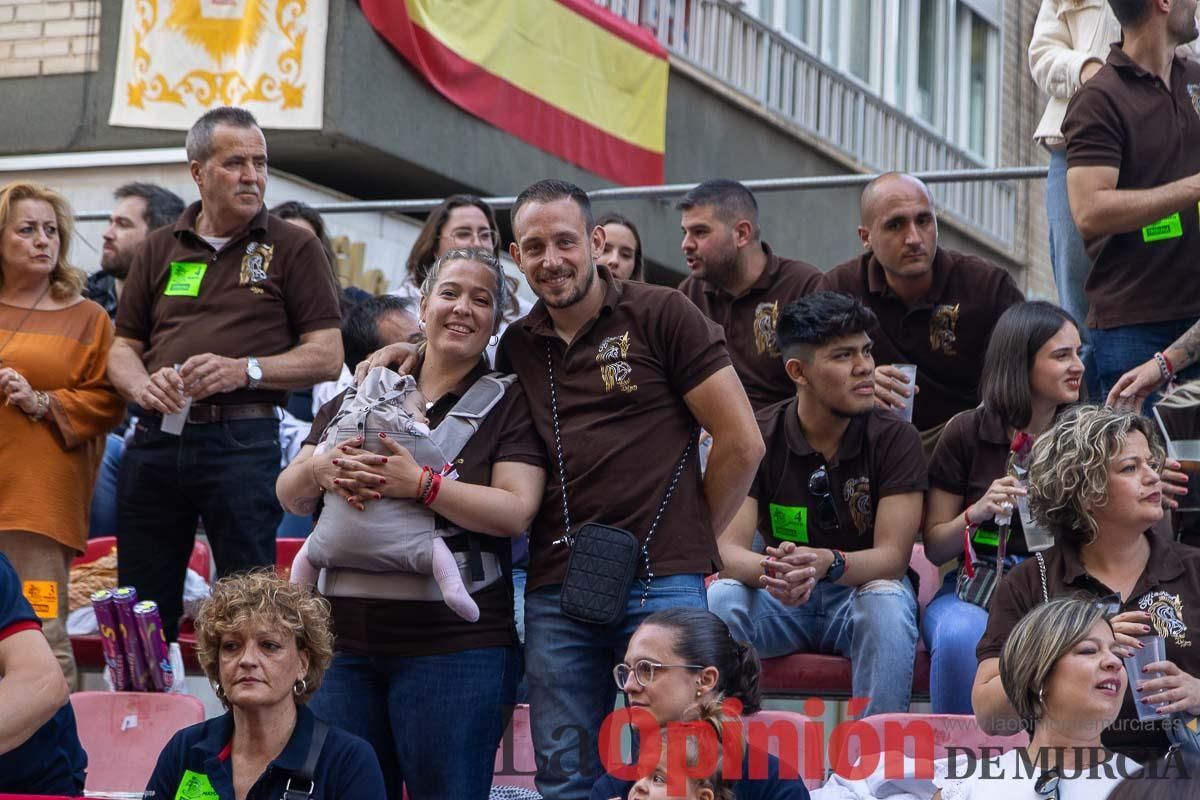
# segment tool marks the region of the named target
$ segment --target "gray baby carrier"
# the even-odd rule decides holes
[[[322,571],[318,585],[326,595],[425,600],[443,599],[432,573],[433,540],[465,533],[416,501],[386,497],[366,503],[362,512],[343,502],[327,502],[308,541],[308,559]],[[448,469],[515,379],[495,372],[477,379],[432,432],[415,421],[402,404],[417,389],[414,379],[378,366],[369,372],[361,385],[347,390],[340,409],[321,437],[323,447],[334,447],[357,436],[364,437],[363,449],[385,455],[389,453],[377,435],[382,432],[406,449],[418,464],[438,472]],[[474,593],[500,578],[500,561],[493,553],[481,552],[475,540],[469,553],[455,553],[467,591]]]

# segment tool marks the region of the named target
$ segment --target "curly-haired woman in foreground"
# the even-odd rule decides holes
[[[1165,539],[1149,530],[1163,515],[1162,447],[1152,424],[1145,417],[1088,406],[1064,415],[1034,446],[1030,478],[1030,502],[1036,520],[1054,533],[1056,545],[1017,566],[998,586],[992,600],[987,628],[977,651],[979,662],[972,699],[977,720],[986,731],[1012,731],[1018,717],[1001,686],[999,656],[1014,626],[1030,610],[1050,598],[1083,593],[1110,602],[1120,610],[1111,620],[1118,641],[1127,647],[1141,647],[1136,637],[1158,635],[1165,638],[1166,661],[1151,663],[1140,686],[1132,681],[1116,724],[1103,734],[1104,745],[1141,763],[1164,752],[1169,747],[1164,720],[1138,721],[1133,701],[1134,691],[1163,714],[1200,712],[1200,651],[1193,631],[1200,627],[1200,551]]]
[[[304,705],[318,686],[333,656],[328,603],[306,587],[292,584],[270,572],[256,571],[219,580],[195,620],[198,660],[229,713],[179,731],[164,748],[147,788],[154,798],[215,796],[221,800],[274,800],[282,796],[290,780],[293,789],[313,787],[311,796],[327,800],[354,800],[385,797],[382,774],[371,747],[361,739],[320,722]],[[315,755],[315,768],[305,777],[305,766]]]

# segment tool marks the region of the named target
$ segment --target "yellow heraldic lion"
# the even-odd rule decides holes
[[[171,12],[164,23],[167,27],[178,31],[189,41],[203,48],[218,63],[234,56],[245,49],[254,47],[268,19],[268,10],[265,0],[174,0]]]

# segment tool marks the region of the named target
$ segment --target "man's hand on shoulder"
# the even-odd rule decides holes
[[[249,377],[246,370],[247,362],[245,358],[229,358],[209,353],[204,353],[189,358],[182,366],[179,373],[183,380],[186,392],[194,400],[201,400],[217,394],[229,392],[244,388],[248,385]]]

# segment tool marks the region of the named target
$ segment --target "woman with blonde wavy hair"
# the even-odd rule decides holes
[[[332,660],[333,645],[328,602],[310,590],[262,569],[219,580],[195,619],[198,660],[228,713],[179,731],[163,749],[147,788],[147,797],[214,797],[220,800],[277,799],[290,787],[323,800],[354,800],[385,797],[382,773],[371,747],[364,740],[321,722],[305,706]]]
[[[68,569],[72,558],[85,550],[91,498],[109,430],[116,426],[124,414],[124,404],[106,378],[106,362],[114,331],[102,307],[80,295],[85,278],[69,264],[73,214],[65,198],[54,190],[28,183],[14,183],[0,188],[0,401],[0,550],[10,559],[43,620],[43,629],[70,684],[75,685],[75,664],[66,630]]]
[[[1168,746],[1166,719],[1138,721],[1133,700],[1134,693],[1165,716],[1175,713],[1200,714],[1200,648],[1193,630],[1200,626],[1200,551],[1169,540],[1150,530],[1164,515],[1163,449],[1153,424],[1144,417],[1100,407],[1084,407],[1066,413],[1034,445],[1029,492],[1034,518],[1054,533],[1056,544],[1022,563],[1006,576],[993,595],[987,628],[976,652],[979,660],[972,699],[977,720],[986,731],[1012,731],[1020,721],[1001,682],[1000,655],[1013,628],[1031,609],[1052,598],[1080,594],[1108,603],[1116,613],[1110,620],[1118,642],[1127,648],[1143,648],[1145,636],[1164,637],[1166,660],[1148,664],[1142,680],[1131,681],[1117,723],[1103,735],[1104,746],[1142,763],[1163,753]]]

